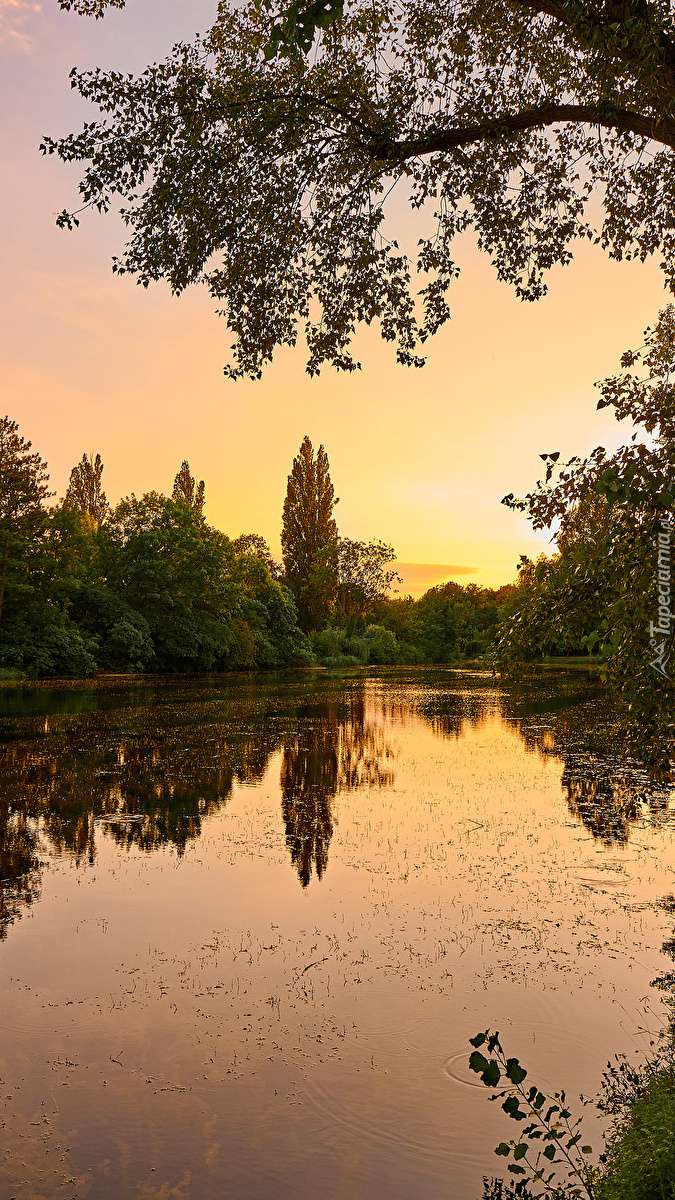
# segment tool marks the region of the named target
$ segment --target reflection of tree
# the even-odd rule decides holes
[[[483,679],[476,686],[466,679],[457,678],[457,691],[430,692],[415,703],[416,711],[429,722],[434,732],[444,737],[460,738],[468,727],[476,727],[485,721],[490,712],[497,713],[520,738],[528,751],[545,759],[556,758],[562,762],[561,787],[571,815],[604,845],[625,844],[634,823],[644,820],[657,827],[669,819],[669,789],[653,782],[639,760],[650,761],[654,747],[637,743],[634,729],[631,744],[626,744],[624,728],[618,712],[594,675],[544,671],[518,683],[485,691]]]
[[[602,841],[605,845],[624,844],[628,841],[630,827],[639,817],[641,810],[637,797],[631,788],[622,786],[621,782],[606,776],[574,777],[565,767],[561,782],[571,815],[581,821],[594,837]]]
[[[186,716],[184,707],[163,705],[161,713],[153,709],[151,697],[135,711],[124,708],[93,711],[84,718],[70,714],[17,720],[0,752],[0,935],[39,891],[40,850],[74,857],[77,862],[95,862],[98,837],[108,836],[123,848],[149,852],[168,844],[182,854],[188,842],[199,837],[204,819],[229,799],[234,781],[245,782],[261,779],[287,729],[270,727],[259,698],[235,705],[216,722],[204,708]]]
[[[385,741],[380,717],[366,718],[363,682],[343,684],[305,676],[292,680],[258,676],[254,685],[188,685],[182,693],[179,685],[144,684],[142,688],[108,689],[39,689],[17,693],[14,700],[0,692],[0,935],[40,890],[40,852],[71,856],[80,864],[94,863],[101,837],[110,838],[121,848],[149,853],[169,844],[181,855],[189,843],[200,836],[204,820],[229,800],[234,783],[253,783],[262,780],[271,756],[283,745],[282,788],[287,839],[302,882],[324,871],[332,831],[331,800],[339,789],[387,785],[393,779],[386,762],[392,755]]]
[[[304,706],[297,711],[299,733],[284,745],[281,773],[282,811],[288,848],[303,887],[308,886],[314,868],[320,880],[327,865],[329,843],[333,832],[331,801],[339,790],[351,790],[365,786],[385,787],[393,783],[393,774],[385,765],[392,753],[386,742],[381,725],[367,717],[364,696],[356,694],[333,702],[318,702],[311,706]]]
[[[664,992],[668,993],[671,1005],[675,1000],[675,971],[669,971],[662,974],[652,981],[651,986],[655,987]],[[667,895],[660,900],[658,906],[667,912],[671,918],[675,918],[675,896]],[[669,939],[662,944],[662,952],[673,961],[675,961],[675,939]],[[675,1025],[675,1006],[671,1010],[671,1025]]]
[[[331,800],[337,789],[337,758],[332,730],[318,724],[284,748],[281,771],[282,813],[286,831],[286,842],[303,887],[309,885],[313,865],[320,879],[327,864],[329,842],[332,836]]]
[[[554,680],[548,684],[548,708],[545,717],[538,702],[533,702],[532,692],[509,697],[507,704],[511,715],[519,714],[515,725],[527,748],[545,758],[553,756],[562,760],[561,786],[572,817],[580,821],[593,836],[607,846],[626,844],[632,827],[639,821],[648,821],[653,827],[661,826],[669,817],[669,789],[653,782],[640,762],[642,747],[635,741],[627,747],[616,708],[596,684],[583,679],[574,687],[574,681],[560,681],[557,692]]]
[[[641,820],[646,820],[654,827],[661,826],[669,817],[669,794],[661,789],[648,789],[642,779],[626,780],[602,773],[606,765],[599,760],[595,768],[597,774],[573,775],[566,765],[561,782],[571,815],[582,822],[592,835],[606,845],[624,844],[628,841],[631,827]]]
[[[7,928],[20,912],[21,908],[29,904],[39,893],[39,864],[36,853],[36,835],[29,826],[25,813],[10,812],[8,804],[0,802],[0,940],[6,936]]]
[[[484,724],[495,702],[494,694],[477,693],[466,690],[460,682],[456,691],[424,691],[419,700],[413,700],[415,711],[429,723],[434,733],[445,738],[460,739],[464,734],[467,727],[477,728]]]
[[[639,762],[640,747],[635,745],[627,752],[609,699],[605,705],[594,702],[584,705],[572,705],[549,718],[544,728],[540,718],[522,719],[517,728],[528,748],[544,757],[554,756],[562,760],[561,786],[572,817],[581,822],[593,837],[607,846],[625,844],[629,839],[631,829],[637,822],[646,821],[653,827],[661,826],[669,817],[670,790],[650,781],[649,775]]]

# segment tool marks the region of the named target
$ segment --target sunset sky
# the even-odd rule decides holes
[[[467,235],[456,248],[462,274],[451,295],[453,320],[431,343],[425,370],[402,369],[374,329],[361,332],[356,346],[364,371],[348,376],[326,368],[318,380],[306,376],[303,348],[281,352],[261,382],[228,382],[221,371],[232,339],[205,292],[193,291],[175,300],[162,285],[146,291],[111,274],[110,258],[124,243],[118,219],[86,213],[77,232],[60,232],[53,221],[58,210],[77,207],[78,172],[38,153],[41,136],[67,133],[97,116],[70,91],[68,73],[72,66],[138,70],[162,56],[174,42],[209,27],[216,0],[129,0],[128,8],[96,22],[59,12],[55,1],[0,0],[0,67],[4,119],[0,130],[2,230],[1,351],[4,407],[49,465],[57,498],[63,495],[71,468],[85,450],[102,453],[108,498],[113,502],[129,492],[168,491],[183,458],[206,483],[206,519],[232,536],[259,531],[278,555],[281,511],[290,464],[305,433],[326,447],[339,504],[335,514],[343,536],[391,541],[404,568],[404,590],[419,591],[445,579],[493,585],[513,579],[518,555],[546,549],[547,535],[535,540],[527,523],[499,504],[504,493],[528,491],[539,476],[539,452],[585,453],[600,443],[611,448],[626,436],[607,412],[597,413],[594,382],[617,369],[619,352],[638,343],[666,299],[657,263],[610,263],[598,248],[580,245],[572,267],[552,272],[549,297],[531,306],[517,301]],[[413,246],[419,231],[401,196],[390,215],[402,243]]]

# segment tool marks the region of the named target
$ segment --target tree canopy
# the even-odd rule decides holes
[[[108,501],[102,486],[103,463],[100,454],[93,455],[84,453],[79,463],[72,469],[64,501],[64,507],[69,508],[87,518],[96,527],[105,519],[109,511]]]
[[[228,374],[258,376],[279,345],[295,345],[302,326],[311,374],[327,362],[347,371],[359,366],[349,349],[357,324],[376,322],[403,364],[421,365],[423,344],[450,316],[447,291],[458,270],[452,253],[455,236],[470,227],[498,273],[524,299],[535,300],[546,291],[545,274],[554,264],[570,262],[575,239],[593,237],[615,259],[659,254],[669,286],[675,278],[675,234],[671,217],[675,196],[675,19],[667,0],[359,0],[281,6],[249,0],[242,4],[219,3],[213,28],[136,76],[98,69],[72,73],[71,86],[101,111],[80,133],[43,140],[44,151],[83,165],[81,204],[104,212],[120,200],[130,240],[113,269],[134,274],[142,285],[166,279],[176,294],[197,281],[206,285],[236,338]],[[420,215],[416,263],[401,250],[385,214],[385,201],[397,184]],[[61,7],[100,16],[107,0],[60,0]],[[301,53],[316,28],[324,25],[309,54]],[[64,210],[58,220],[72,227],[78,217]]]
[[[188,460],[183,460],[181,467],[174,480],[172,499],[176,502],[182,502],[195,511],[198,516],[202,516],[205,497],[205,484],[203,480],[198,483],[191,473]]]
[[[396,555],[392,546],[377,540],[366,543],[340,537],[338,541],[337,566],[337,606],[343,620],[349,624],[357,623],[381,601],[385,599],[393,584],[401,581],[401,577],[390,565],[395,561]]]
[[[614,692],[626,701],[631,719],[657,731],[662,740],[659,753],[666,758],[671,749],[675,696],[668,660],[672,652],[671,547],[675,498],[675,306],[666,305],[638,350],[623,353],[620,372],[601,381],[598,408],[612,407],[618,421],[629,417],[636,428],[629,442],[610,454],[600,445],[588,457],[559,462],[559,454],[543,454],[547,473],[524,499],[506,496],[503,503],[528,515],[535,529],[554,528],[559,523],[557,555],[534,564],[524,559],[510,617],[503,623],[496,649],[497,662],[507,671],[525,659],[553,650],[588,649],[600,655],[602,672]]]
[[[19,435],[17,423],[6,416],[0,420],[0,618],[7,597],[20,596],[24,601],[34,590],[34,582],[44,565],[40,552],[40,537],[45,525],[43,504],[49,493],[46,465],[37,453],[32,452],[32,444]]]

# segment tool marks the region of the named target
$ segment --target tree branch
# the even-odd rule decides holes
[[[648,0],[605,0],[604,8],[599,9],[592,5],[582,3],[578,0],[508,0],[513,7],[520,10],[525,9],[534,14],[545,14],[571,29],[589,47],[599,35],[603,40],[605,51],[610,51],[637,70],[647,68],[653,70],[659,63],[652,58],[650,42],[660,50],[661,65],[666,67],[671,77],[666,89],[672,94],[675,89],[675,45],[661,25]],[[621,25],[621,36],[617,36],[617,25]]]
[[[507,113],[478,124],[452,129],[435,131],[422,136],[399,141],[384,139],[374,142],[370,148],[373,160],[401,162],[413,157],[456,149],[483,141],[500,139],[506,134],[516,134],[562,122],[572,122],[598,126],[634,134],[675,149],[675,120],[662,121],[629,111],[596,106],[550,103],[515,114]]]

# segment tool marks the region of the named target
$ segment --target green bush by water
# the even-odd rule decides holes
[[[635,1099],[609,1141],[605,1171],[596,1188],[597,1200],[675,1200],[675,1069],[670,1068],[662,1071],[650,1078],[642,1095]]]
[[[496,1147],[495,1153],[507,1160],[509,1173],[517,1177],[508,1181],[498,1178],[484,1179],[483,1200],[636,1200],[675,1200],[675,1042],[665,1037],[651,1058],[638,1067],[620,1054],[604,1073],[601,1092],[595,1103],[599,1111],[614,1117],[598,1167],[590,1162],[591,1146],[582,1144],[582,1121],[568,1108],[564,1091],[550,1098],[525,1082],[528,1073],[515,1058],[507,1058],[497,1035],[488,1030],[469,1040],[475,1048],[468,1063],[488,1088],[503,1088],[491,1098],[501,1099],[503,1112],[520,1124],[517,1137]],[[512,1086],[504,1091],[507,1080]]]

